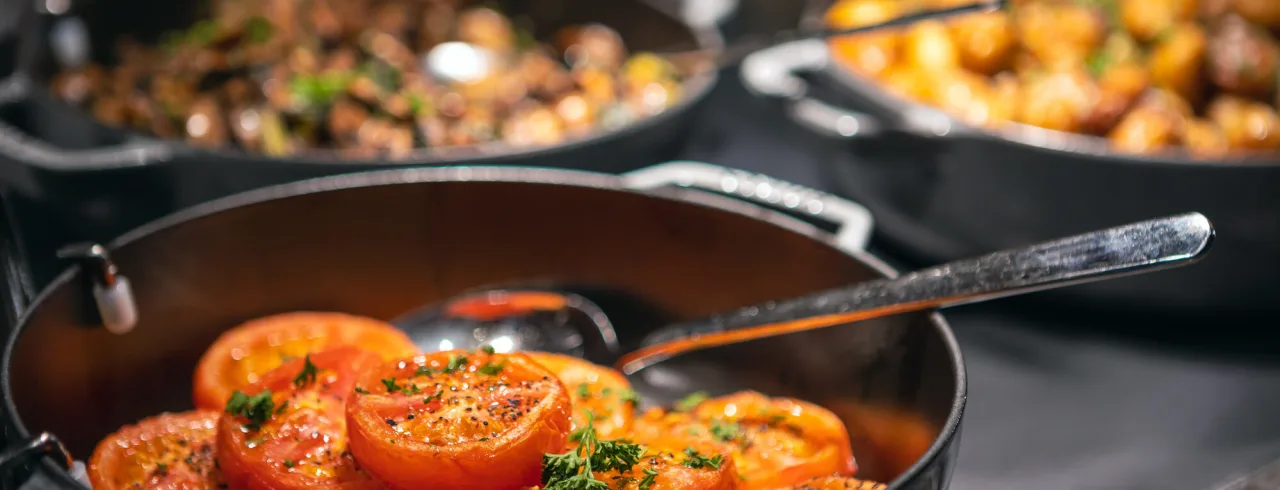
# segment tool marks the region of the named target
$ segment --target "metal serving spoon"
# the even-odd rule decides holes
[[[975,3],[949,8],[925,10],[880,23],[844,29],[804,29],[790,30],[766,36],[749,37],[736,41],[722,49],[700,49],[657,52],[683,71],[690,72],[717,69],[734,65],[751,53],[776,45],[804,39],[825,39],[857,34],[906,25],[926,20],[939,19],[967,13],[993,11],[1004,8],[1006,0],[983,0]],[[470,83],[485,79],[502,63],[501,57],[486,48],[461,41],[440,43],[421,58],[421,70],[438,80],[455,83]]]
[[[870,281],[781,301],[773,301],[658,329],[642,340],[640,349],[622,356],[616,367],[628,375],[677,355],[691,351],[855,322],[894,314],[959,305],[1185,265],[1205,256],[1215,233],[1208,219],[1197,212],[1117,227],[943,264],[893,278]],[[583,298],[563,293],[525,291],[519,294],[548,294],[567,298],[565,303],[526,301],[525,307],[491,309],[512,315],[473,315],[478,298],[492,298],[491,305],[514,304],[508,292],[471,294],[393,322],[412,334],[424,349],[453,348],[475,348],[486,343],[505,352],[521,350],[561,350],[605,365],[615,348],[589,354],[564,348],[571,343],[537,341],[566,338],[565,332],[576,331],[580,338],[594,338],[602,345],[616,346],[616,335],[600,309]],[[592,312],[571,321],[573,314],[533,316],[530,312],[575,309]],[[560,332],[538,335],[493,335],[516,324],[528,331]],[[483,339],[504,338],[499,344]]]

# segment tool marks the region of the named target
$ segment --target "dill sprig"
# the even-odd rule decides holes
[[[587,425],[571,433],[570,440],[579,444],[576,448],[562,454],[544,454],[542,478],[544,490],[606,490],[610,487],[604,482],[596,478],[594,472],[605,471],[629,472],[638,463],[645,450],[642,446],[623,440],[599,440],[593,425],[593,417],[589,417]]]

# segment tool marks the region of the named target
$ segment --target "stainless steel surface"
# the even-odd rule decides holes
[[[18,466],[35,462],[39,459],[47,456],[65,469],[71,469],[73,465],[73,459],[70,453],[54,435],[48,432],[43,432],[30,439],[18,445],[6,449],[0,452],[0,474],[4,474]]]
[[[667,186],[693,188],[729,195],[751,201],[767,207],[794,212],[835,225],[836,245],[850,252],[864,250],[872,235],[874,220],[870,212],[857,203],[823,192],[760,174],[692,161],[681,161],[662,164],[630,172],[623,175],[626,186],[635,189],[652,189]]]
[[[95,243],[83,243],[66,246],[57,252],[58,258],[75,260],[89,272],[93,281],[97,284],[109,287],[117,283],[118,267],[111,259],[105,247]]]
[[[1272,490],[1280,488],[1280,460],[1269,463],[1263,467],[1256,470],[1248,475],[1232,478],[1223,483],[1214,486],[1211,490]]]
[[[769,302],[657,330],[645,338],[640,349],[624,356],[617,365],[627,375],[685,352],[850,323],[892,314],[964,304],[1188,264],[1207,253],[1214,234],[1208,219],[1196,212],[1183,215],[1146,221],[944,264],[891,279],[883,279],[779,302]]]
[[[100,323],[110,332],[119,335],[131,332],[137,323],[138,317],[136,301],[133,295],[130,281],[119,273],[118,267],[108,254],[106,247],[95,243],[82,243],[67,246],[57,251],[58,258],[73,260],[86,270],[90,278],[92,295]]]
[[[475,350],[483,346],[492,347],[496,352],[533,351],[552,352],[580,357],[599,363],[610,363],[619,353],[617,335],[605,312],[593,302],[578,294],[546,290],[522,290],[494,289],[460,295],[445,302],[408,313],[390,322],[409,334],[416,345],[428,352],[455,349]],[[492,315],[477,314],[475,306],[503,312]],[[533,303],[520,301],[524,296],[551,297],[550,301],[537,297]]]

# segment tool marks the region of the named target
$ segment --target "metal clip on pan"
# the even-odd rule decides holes
[[[137,308],[128,279],[119,274],[118,268],[111,260],[106,250],[102,245],[91,243],[69,245],[58,251],[58,257],[77,261],[85,274],[93,281],[92,294],[103,326],[112,333],[122,335],[131,331],[137,324]]]

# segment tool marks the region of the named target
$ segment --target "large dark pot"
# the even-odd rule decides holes
[[[1175,155],[1139,156],[1113,153],[1100,138],[1066,134],[1018,124],[999,131],[970,127],[938,110],[894,96],[834,62],[823,42],[796,42],[756,53],[740,67],[745,86],[759,95],[778,100],[789,117],[814,132],[832,188],[866,206],[876,216],[879,236],[909,257],[926,262],[946,261],[1107,226],[1112,223],[1197,209],[1211,219],[1219,230],[1218,252],[1200,266],[1160,275],[1108,281],[1052,294],[1085,297],[1092,305],[1169,313],[1172,318],[1189,314],[1219,316],[1228,312],[1243,316],[1279,310],[1280,277],[1272,272],[1280,245],[1280,193],[1280,161],[1199,161]]]
[[[131,283],[131,292],[102,287],[102,261],[68,269],[27,306],[3,353],[3,425],[10,446],[45,431],[58,436],[73,455],[84,458],[99,438],[121,425],[157,412],[188,407],[192,368],[205,347],[226,328],[251,317],[298,309],[328,309],[386,318],[480,285],[536,281],[570,284],[612,313],[624,348],[662,322],[893,274],[892,269],[857,248],[871,224],[859,208],[824,195],[756,176],[703,165],[659,166],[621,177],[565,171],[512,168],[444,168],[387,171],[314,180],[235,196],[179,213],[126,234],[109,246],[118,274],[116,284]],[[937,313],[918,313],[708,351],[682,358],[662,370],[668,384],[720,392],[743,387],[815,400],[837,412],[850,427],[863,477],[892,480],[894,489],[945,489],[955,460],[966,389],[963,361],[949,327]],[[104,329],[92,297],[136,304],[138,322],[131,332],[118,336]],[[672,184],[724,187],[741,197],[833,220],[842,231],[833,235],[801,220],[742,201]],[[42,483],[63,488],[75,487],[74,481],[52,458],[35,468]],[[637,300],[651,307],[626,312]]]

